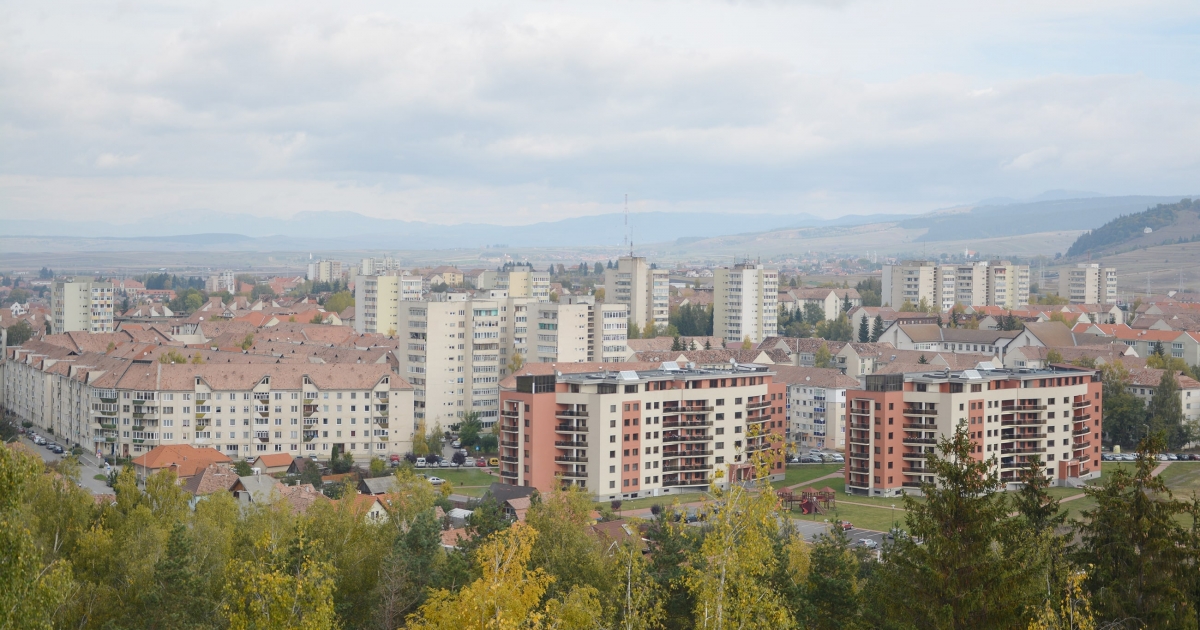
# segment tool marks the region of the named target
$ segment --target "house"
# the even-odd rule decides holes
[[[643,554],[649,553],[648,541],[642,536],[637,526],[622,519],[596,523],[589,526],[588,533],[599,541],[605,552],[611,551],[627,544],[633,544]]]
[[[188,479],[183,485],[183,489],[197,498],[218,492],[229,491],[238,480],[238,476],[232,468],[226,465],[213,463]]]
[[[268,474],[287,473],[291,466],[293,458],[290,454],[283,453],[262,454],[251,463],[252,468],[257,468],[261,474]]]
[[[383,502],[377,495],[360,494],[356,494],[351,498],[344,498],[339,501],[343,504],[349,504],[350,509],[356,513],[361,515],[364,520],[371,523],[383,523],[389,521],[389,515]]]
[[[273,477],[262,475],[239,477],[230,489],[234,497],[241,503],[245,505],[254,504],[268,504],[276,500],[276,492],[282,497],[282,490],[285,486]]]
[[[1050,366],[1049,356],[1053,352],[1057,352],[1065,363],[1073,363],[1084,360],[1091,360],[1097,368],[1118,362],[1131,369],[1145,367],[1145,358],[1139,357],[1135,349],[1118,341],[1112,341],[1111,343],[1084,346],[1064,347],[1027,346],[1010,349],[1004,358],[1004,367],[1011,369],[1042,369]]]
[[[499,505],[504,513],[510,520],[523,521],[531,502],[531,498],[536,489],[531,486],[518,486],[497,482],[493,482],[490,486],[488,492]]]
[[[901,312],[889,307],[879,307],[859,306],[852,309],[849,313],[849,320],[855,335],[859,332],[862,319],[867,319],[868,331],[873,330],[874,322],[878,316],[882,321],[884,331],[894,323],[909,324],[936,324],[939,316],[921,312]]]
[[[327,502],[332,501],[311,484],[298,484],[294,486],[284,485],[278,488],[280,495],[288,504],[293,514],[303,514],[314,504],[320,502]]]
[[[315,460],[307,458],[294,458],[288,467],[286,472],[288,476],[295,475],[301,475],[310,467],[314,467],[318,473],[322,473],[327,468],[322,466]]]
[[[1164,370],[1152,368],[1129,369],[1129,382],[1125,390],[1136,396],[1148,405],[1161,381]],[[1200,382],[1178,371],[1175,375],[1185,421],[1189,423],[1195,423],[1200,420]]]
[[[825,320],[835,320],[845,309],[847,300],[851,310],[862,305],[861,298],[856,289],[848,288],[814,288],[812,289],[792,289],[778,292],[782,295],[786,293],[790,299],[780,302],[780,309],[784,308],[785,303],[790,308],[803,313],[806,307],[811,305],[820,309],[823,314]]]
[[[1065,347],[1072,347],[1084,345],[1090,345],[1109,344],[1111,340],[1096,334],[1075,332],[1065,324],[1058,320],[1026,324],[1009,346],[1014,347],[1028,346]]]
[[[998,331],[955,328],[942,328],[936,325],[922,324],[913,324],[909,325],[897,323],[886,329],[878,341],[889,343],[897,349],[906,350],[938,351],[995,354],[1002,355],[1021,331]]]
[[[778,350],[791,359],[787,362],[775,359],[775,364],[789,364],[801,367],[814,367],[817,354],[823,345],[831,355],[838,354],[844,347],[847,342],[835,341],[829,341],[817,338],[769,337],[759,344],[758,349],[766,351]]]
[[[229,464],[232,460],[215,448],[198,448],[187,444],[160,445],[146,453],[132,460],[131,464],[135,469],[140,480],[163,470],[173,470],[179,480],[189,479],[212,464]]]
[[[378,496],[396,492],[399,490],[395,476],[390,476],[364,479],[360,480],[358,486],[358,491],[364,495]]]

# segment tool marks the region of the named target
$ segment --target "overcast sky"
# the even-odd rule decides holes
[[[625,192],[635,210],[840,214],[923,211],[997,196],[1026,197],[1057,188],[1117,194],[1182,194],[1200,191],[1200,5],[1193,1],[785,1],[392,2],[39,0],[0,7],[0,218],[116,219],[121,221],[173,212],[240,212],[285,217],[304,210],[350,210],[373,216],[439,222],[523,223],[619,210]]]

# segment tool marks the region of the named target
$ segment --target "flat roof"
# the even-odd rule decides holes
[[[947,370],[904,373],[904,379],[911,381],[940,382],[971,382],[1018,379],[1023,380],[1053,377],[1069,374],[1089,373],[1093,374],[1098,371],[1092,368],[1078,367],[1055,366],[1048,368],[1022,368]]]
[[[628,384],[664,380],[697,380],[754,375],[758,376],[773,375],[767,366],[756,364],[739,364],[720,369],[707,369],[680,367],[679,369],[671,369],[676,363],[672,362],[659,369],[634,371],[630,370],[616,371],[604,371],[564,374],[555,374],[557,382],[575,383],[579,384],[592,383]]]

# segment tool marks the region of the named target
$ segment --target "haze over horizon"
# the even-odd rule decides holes
[[[603,6],[545,2],[465,3],[397,8],[392,3],[263,3],[81,2],[53,1],[7,7],[0,24],[0,219],[133,221],[175,212],[291,217],[300,212],[349,211],[372,217],[436,223],[522,224],[620,211],[625,192],[634,212],[805,213],[827,218],[852,214],[919,213],[997,197],[1028,199],[1056,188],[1113,195],[1190,193],[1197,170],[1199,65],[1195,64],[1200,7],[1184,2],[1081,2],[1039,3],[811,1],[607,3]],[[232,226],[213,226],[212,232],[239,232]]]

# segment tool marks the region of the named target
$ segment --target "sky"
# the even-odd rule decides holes
[[[630,210],[838,215],[923,212],[995,197],[1028,198],[1053,188],[1116,194],[1189,194],[1200,190],[1200,5],[1194,2],[814,0],[655,0],[588,2],[403,2],[41,0],[0,6],[0,217],[126,222],[173,213],[242,213],[281,218],[303,211],[337,210],[404,220],[517,224],[620,211],[628,194]]]

